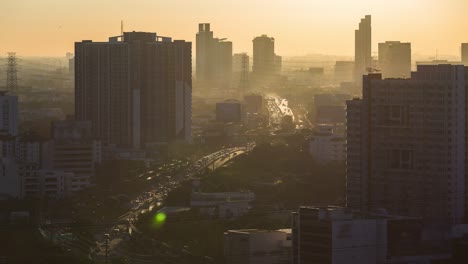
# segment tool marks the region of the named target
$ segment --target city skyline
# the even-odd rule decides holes
[[[110,1],[0,0],[2,33],[0,37],[0,218],[2,243],[0,247],[0,263],[37,263],[104,264],[113,263],[253,264],[468,264],[468,53],[467,0],[237,0]]]
[[[173,1],[169,3],[159,3],[152,1],[141,1],[139,5],[125,1],[113,1],[96,7],[92,1],[82,1],[78,3],[60,2],[55,0],[35,1],[26,0],[0,3],[0,9],[8,11],[0,18],[0,24],[7,25],[0,39],[0,54],[10,51],[14,51],[23,56],[62,56],[66,52],[73,51],[73,42],[86,39],[105,40],[108,35],[118,35],[120,31],[120,23],[123,19],[125,31],[143,31],[156,32],[160,35],[172,35],[174,38],[194,42],[198,23],[211,23],[216,36],[228,37],[233,43],[233,53],[252,52],[251,41],[256,36],[267,34],[274,37],[277,43],[277,54],[288,56],[311,54],[322,54],[352,56],[355,24],[365,15],[373,15],[373,32],[372,53],[377,52],[377,42],[396,41],[411,42],[414,52],[428,56],[443,55],[460,56],[460,43],[468,41],[468,26],[464,21],[464,14],[468,9],[468,2],[461,0],[437,1],[433,0],[393,1],[391,5],[382,0],[372,1],[366,0],[352,1],[336,0],[329,2],[296,0],[292,2],[279,0],[269,1],[268,12],[261,11],[266,7],[260,1],[253,3],[243,0],[232,3],[209,0],[205,0],[202,4],[184,0]],[[49,45],[29,45],[31,38],[38,42],[47,42]],[[299,35],[304,41],[295,41]],[[242,12],[242,19],[237,15]]]

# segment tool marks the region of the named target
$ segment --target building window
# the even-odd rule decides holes
[[[413,151],[411,150],[399,149],[388,150],[388,167],[392,169],[399,169],[408,170],[413,168]]]
[[[390,106],[385,106],[385,124],[387,125],[396,126],[407,125],[408,123],[408,107],[406,106],[394,105],[388,105]]]

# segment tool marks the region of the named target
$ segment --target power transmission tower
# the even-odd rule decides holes
[[[8,52],[7,67],[7,80],[6,85],[7,91],[14,93],[16,93],[18,89],[17,68],[16,57],[16,53],[14,52]]]

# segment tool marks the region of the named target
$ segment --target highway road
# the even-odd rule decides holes
[[[135,204],[133,208],[118,218],[119,221],[127,221],[128,225],[120,225],[114,226],[108,230],[109,237],[107,242],[105,236],[101,236],[96,243],[96,247],[91,254],[96,260],[105,260],[106,247],[108,247],[109,257],[114,256],[128,256],[130,252],[119,252],[120,244],[129,235],[140,232],[133,223],[139,219],[140,215],[159,207],[164,201],[168,193],[180,185],[181,182],[192,178],[201,176],[207,169],[214,170],[222,166],[237,157],[252,150],[255,146],[254,142],[244,146],[228,148],[212,153],[192,163],[185,169],[173,176],[163,184],[159,183],[150,190],[142,192],[133,202]],[[168,166],[165,170],[173,170],[172,166]],[[154,175],[156,172],[148,172],[149,175]],[[142,255],[138,257],[145,259]]]

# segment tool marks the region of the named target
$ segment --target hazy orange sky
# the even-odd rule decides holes
[[[233,41],[234,52],[245,51],[251,53],[253,37],[262,34],[267,34],[276,38],[276,53],[282,55],[324,54],[353,55],[354,49],[354,32],[361,17],[367,14],[372,15],[373,39],[373,51],[377,51],[377,43],[389,40],[411,41],[413,52],[434,55],[437,48],[439,54],[459,54],[460,42],[468,42],[468,0],[239,0],[235,1],[221,0],[13,0],[0,0],[0,57],[8,51],[15,51],[22,55],[54,55],[62,56],[68,51],[73,52],[73,42],[88,39],[100,42],[120,33],[120,20],[123,19],[125,31],[147,31],[156,32],[160,35],[194,41],[198,23],[203,22],[211,23],[216,36],[228,38]]]

